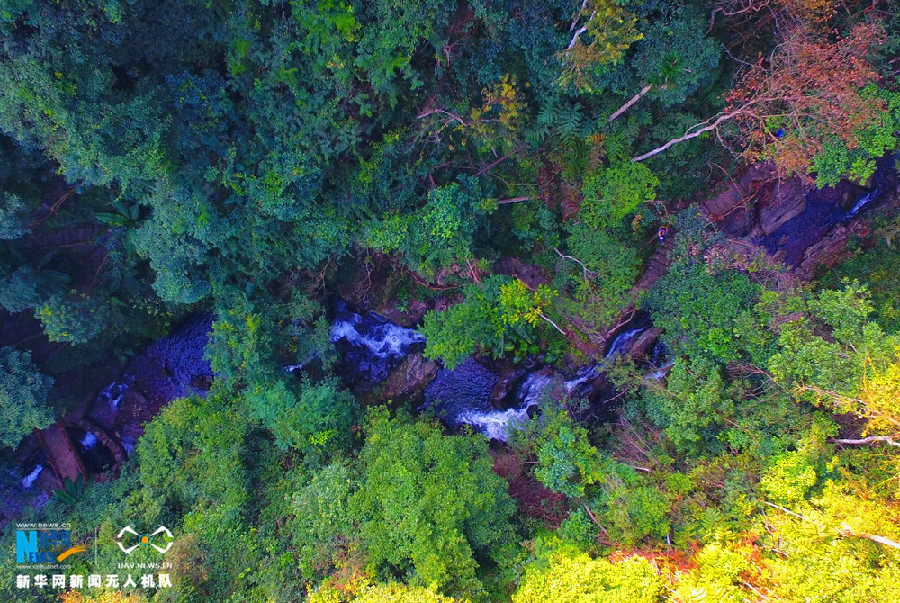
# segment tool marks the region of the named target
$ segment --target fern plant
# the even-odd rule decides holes
[[[83,499],[86,487],[86,483],[83,474],[79,474],[74,481],[66,477],[63,484],[63,489],[54,489],[53,494],[61,501],[71,506],[75,505]]]

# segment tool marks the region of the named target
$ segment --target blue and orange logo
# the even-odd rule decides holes
[[[71,530],[65,529],[46,529],[44,530],[16,530],[16,541],[17,563],[56,563],[61,562],[71,555],[85,551],[86,547],[82,544],[72,545]]]

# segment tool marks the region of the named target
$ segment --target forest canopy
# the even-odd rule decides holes
[[[897,155],[900,130],[900,10],[895,2],[845,0],[314,0],[10,0],[0,6],[0,451],[5,472],[0,599],[23,601],[109,602],[178,601],[441,602],[892,601],[900,585],[900,328]],[[68,573],[105,574],[121,561],[115,535],[129,522],[171,527],[175,543],[164,554],[173,586],[25,587],[12,552],[19,522],[65,522],[94,554],[72,557]],[[404,355],[365,388],[351,378],[353,359],[334,332],[344,308],[404,326]],[[424,404],[427,387],[458,374],[468,424]],[[95,444],[110,452],[101,472],[83,461],[60,465],[49,433],[85,459]],[[503,438],[486,439],[485,423],[500,414],[520,420]],[[473,398],[484,372],[494,375],[480,407]],[[178,338],[202,328],[200,350]],[[509,401],[534,382],[547,389]],[[187,374],[190,364],[208,364],[207,375]],[[152,560],[146,546],[133,559]]]

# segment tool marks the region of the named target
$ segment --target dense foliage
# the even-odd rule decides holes
[[[836,185],[855,194],[888,171],[877,161],[898,148],[900,11],[888,0],[470,0],[288,0],[12,0],[0,6],[0,446],[4,471],[39,448],[31,433],[54,424],[85,427],[84,409],[135,354],[192,314],[215,316],[205,353],[215,375],[208,392],[169,401],[144,400],[152,415],[116,479],[88,480],[84,493],[15,510],[24,521],[68,521],[83,540],[97,532],[98,554],[73,558],[72,570],[87,574],[117,564],[116,533],[129,522],[169,526],[177,536],[168,553],[173,588],[16,589],[9,516],[4,509],[0,600],[132,603],[147,601],[468,602],[892,601],[900,585],[900,313],[897,203],[887,202],[808,283],[755,246],[763,230],[737,241],[722,231],[759,218],[769,182],[739,190],[748,164],[766,162],[775,178],[798,177],[800,189]],[[471,357],[509,375],[528,362],[568,370],[600,359],[613,337],[639,311],[650,316],[665,345],[657,366],[622,355],[604,362],[617,392],[603,409],[554,382],[507,446],[418,414],[418,401],[354,389],[328,336],[336,296],[404,318],[428,338],[423,357],[449,370]],[[699,208],[726,187],[736,187],[745,202],[724,217]],[[145,546],[132,557],[136,563],[154,560]]]

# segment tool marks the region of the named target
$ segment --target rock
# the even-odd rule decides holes
[[[158,404],[164,404],[175,399],[198,393],[191,385],[192,380],[201,376],[212,376],[213,372],[204,352],[212,331],[213,314],[200,314],[191,318],[180,328],[152,343],[145,352],[132,360],[127,369],[127,373],[135,376],[137,388],[149,399]]]
[[[536,289],[543,284],[549,284],[549,280],[539,267],[525,263],[514,257],[501,259],[495,266],[495,272],[508,275],[518,279],[525,283],[529,288]]]
[[[737,181],[731,180],[725,184],[725,190],[711,199],[707,199],[700,204],[702,208],[711,221],[722,221],[721,229],[732,236],[743,236],[749,233],[755,220],[755,214],[746,206],[749,201],[753,199],[757,191],[767,183],[773,176],[773,167],[768,164],[753,165],[743,173]]]
[[[797,176],[776,183],[772,192],[762,201],[759,211],[759,227],[765,235],[769,235],[778,229],[781,225],[802,213],[806,206],[806,200],[803,183]]]
[[[606,373],[602,370],[603,366],[599,364],[588,365],[582,368],[575,377],[563,383],[563,393],[571,399],[585,399],[592,403],[602,399],[605,393],[611,391],[612,385]]]
[[[426,388],[424,409],[429,407],[436,416],[441,418],[454,427],[460,424],[460,415],[471,411],[490,412],[494,410],[490,403],[491,392],[498,377],[470,357],[451,370],[444,368],[439,369],[437,375]]]
[[[851,210],[856,201],[849,191],[846,190],[842,192],[840,197],[839,206],[843,211],[847,211]]]
[[[862,238],[870,234],[870,229],[867,224],[858,221],[847,225],[841,225],[837,227],[827,236],[808,248],[805,252],[803,260],[795,270],[797,277],[805,281],[811,280],[815,275],[817,270],[822,268],[829,269],[854,254],[848,247],[848,243],[851,237]]]
[[[438,368],[435,362],[425,359],[422,353],[414,353],[407,356],[399,366],[390,373],[383,386],[381,393],[382,400],[389,400],[396,402],[422,399],[425,389],[437,375]]]
[[[438,312],[443,311],[454,305],[463,301],[463,297],[461,293],[457,292],[452,293],[448,293],[436,299],[434,307],[434,310]]]
[[[62,424],[58,421],[46,429],[36,431],[37,438],[49,461],[50,466],[61,482],[68,478],[73,481],[85,473],[84,466]]]
[[[490,402],[493,407],[501,410],[505,410],[513,405],[511,399],[519,388],[531,369],[527,367],[522,367],[502,375],[493,386],[490,397]]]
[[[628,353],[634,359],[645,356],[662,333],[662,329],[657,327],[653,327],[645,330],[631,343]]]
[[[405,328],[414,328],[420,324],[429,308],[428,304],[424,301],[420,300],[413,300],[408,302],[405,310],[398,309],[396,302],[379,307],[376,312],[391,321]]]

